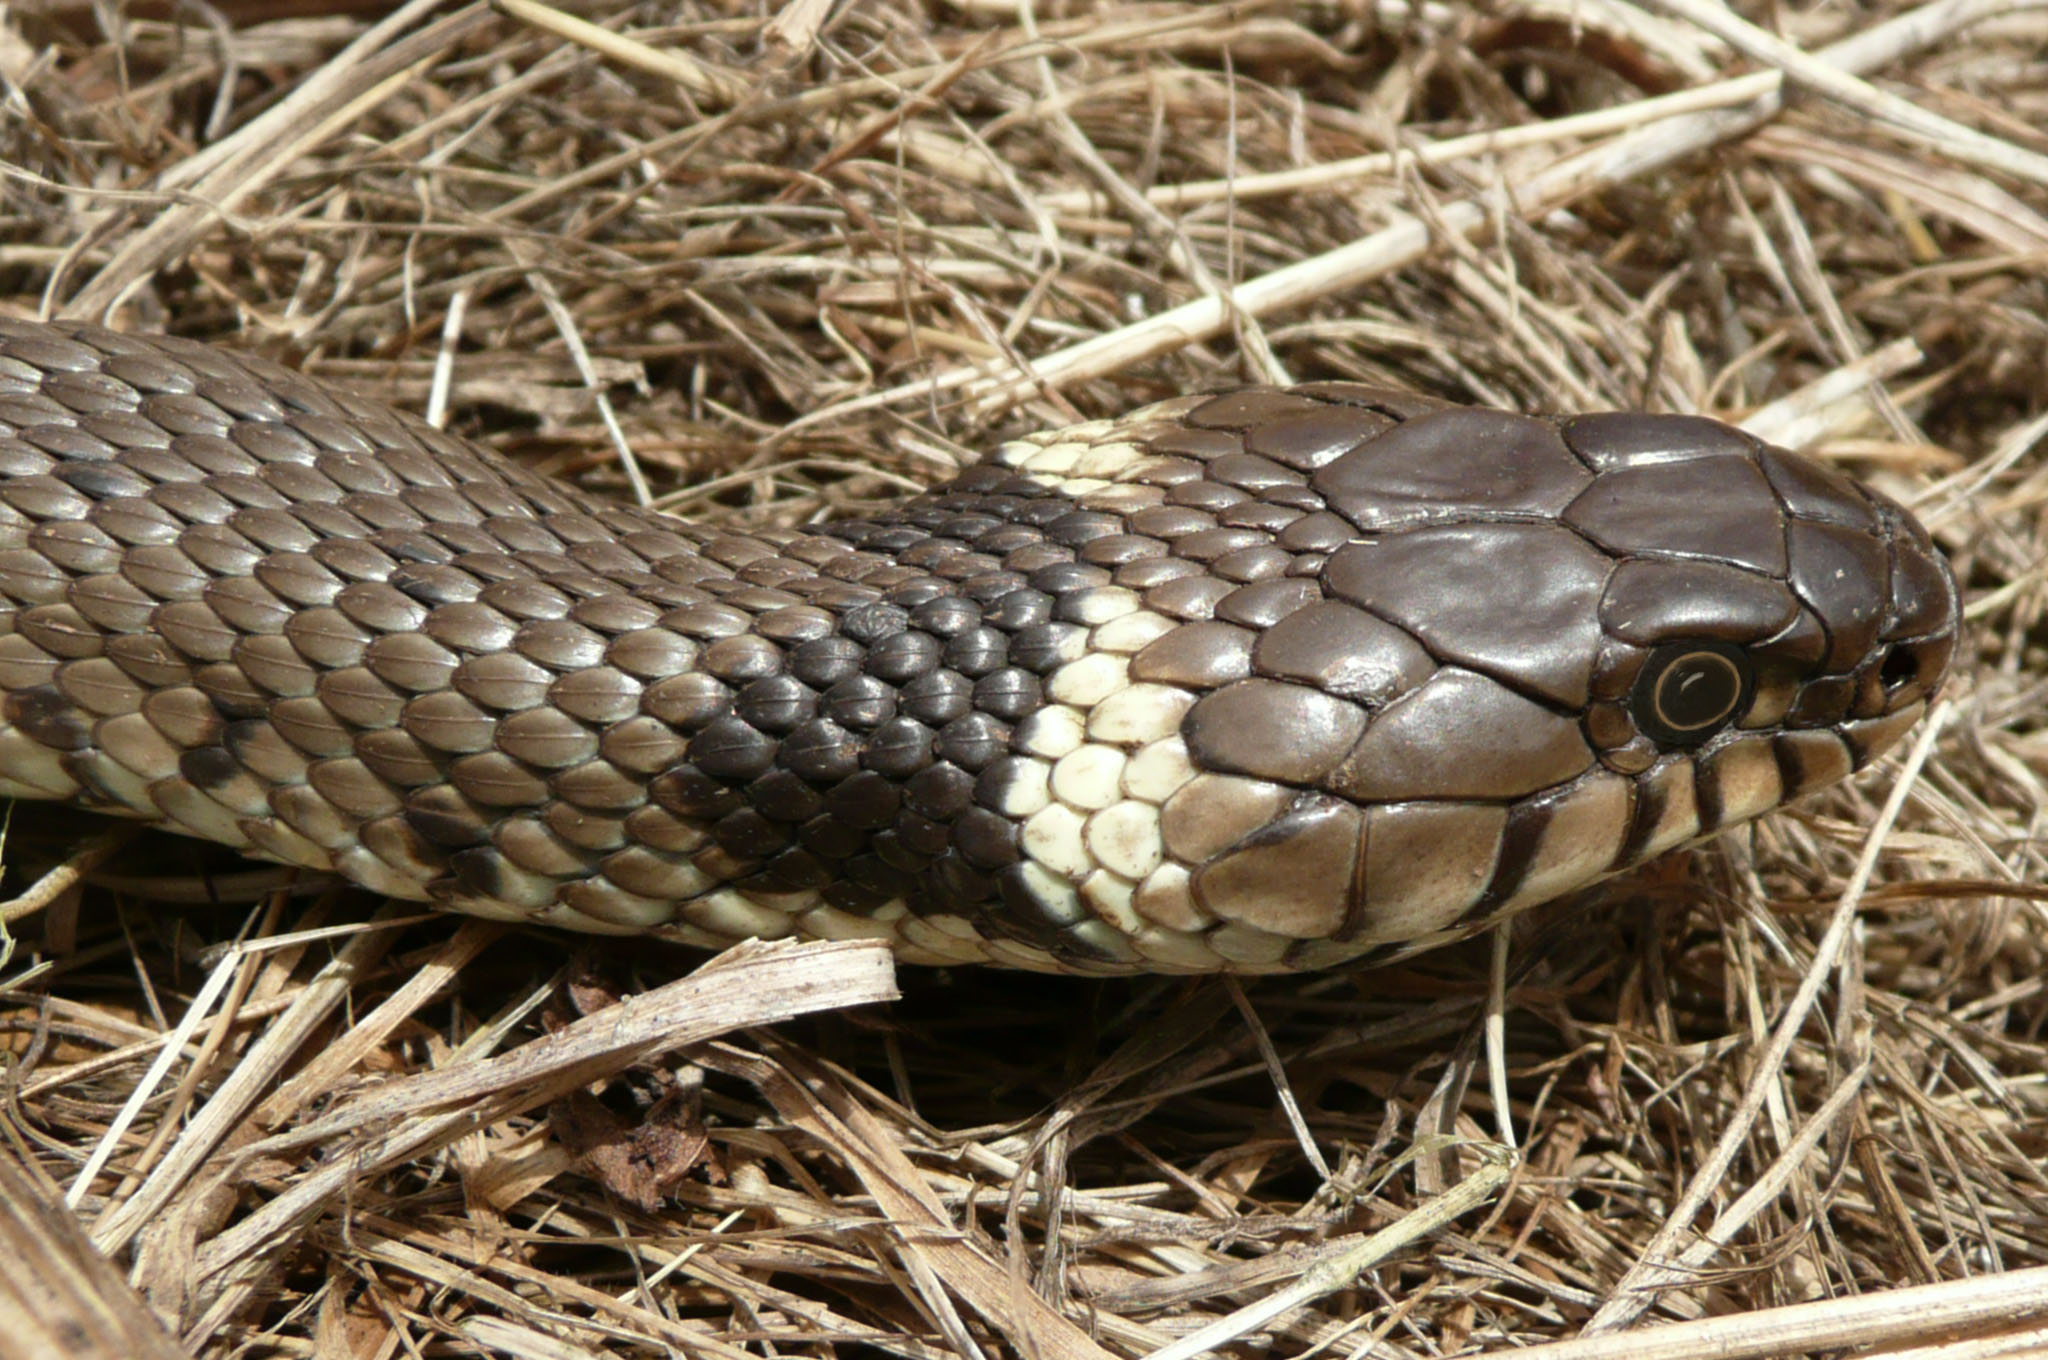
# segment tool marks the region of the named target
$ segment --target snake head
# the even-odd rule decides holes
[[[1644,446],[1623,468],[1596,477],[1591,500],[1575,505],[1565,519],[1621,558],[1600,604],[1606,645],[1596,666],[1585,727],[1605,767],[1633,775],[1670,756],[1712,757],[1769,733],[1780,786],[1772,805],[1832,782],[1892,745],[1920,718],[1947,673],[1956,648],[1959,613],[1954,578],[1923,528],[1898,503],[1813,461],[1700,422],[1694,437],[1726,452],[1654,467],[1660,424],[1690,425],[1670,417],[1606,416],[1568,423],[1563,433],[1576,446],[1595,447],[1618,432]],[[1702,818],[1705,831],[1755,814],[1740,809],[1764,797],[1760,786]],[[1669,494],[1671,528],[1656,530],[1648,499]]]
[[[1171,955],[1179,932],[1201,937],[1178,957],[1192,968],[1220,948],[1234,969],[1297,968],[1427,949],[1745,820],[1864,767],[1919,720],[1957,645],[1958,599],[1947,565],[1910,513],[1819,463],[1704,418],[1618,413],[1551,419],[1429,403],[1342,384],[1234,394],[1111,434],[1142,453],[1120,475],[1141,483],[1158,461],[1200,459],[1202,475],[1290,508],[1259,520],[1228,496],[1192,489],[1181,467],[1168,502],[1272,526],[1285,568],[1206,600],[1204,617],[1183,619],[1130,657],[1129,680],[1191,695],[1178,735],[1191,773],[1160,805],[1164,861],[1131,894],[1132,941]],[[1171,514],[1137,511],[1132,530],[1180,528]],[[1085,505],[1114,499],[1068,481]]]

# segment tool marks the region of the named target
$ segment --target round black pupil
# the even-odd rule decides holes
[[[1712,724],[1725,717],[1740,696],[1741,676],[1729,658],[1710,652],[1688,654],[1674,662],[1666,671],[1657,687],[1657,707],[1662,720],[1675,730],[1688,731]]]

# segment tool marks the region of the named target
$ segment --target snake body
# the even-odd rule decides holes
[[[1924,532],[1898,505],[1826,468],[1704,418],[1618,413],[1538,419],[1342,382],[1188,397],[1008,444],[949,483],[868,519],[740,533],[613,504],[523,470],[489,450],[276,365],[186,341],[0,319],[0,794],[71,801],[468,913],[716,946],[750,936],[885,936],[905,959],[1073,972],[1298,970],[1425,949],[1749,818],[1862,767],[1918,720],[1950,661],[1958,627],[1955,583]]]

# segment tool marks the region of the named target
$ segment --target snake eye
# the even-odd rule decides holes
[[[1661,646],[1646,662],[1631,693],[1631,711],[1639,729],[1662,744],[1694,746],[1711,737],[1743,710],[1754,682],[1749,661],[1739,648],[1714,642],[1687,642]]]

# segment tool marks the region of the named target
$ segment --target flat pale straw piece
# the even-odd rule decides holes
[[[1910,1343],[2009,1326],[2048,1316],[2048,1266],[1817,1302],[1515,1349],[1516,1360],[1746,1360],[1885,1343]],[[1926,1360],[2038,1354],[2042,1331],[2036,1327],[2017,1339],[1988,1336],[1968,1350],[1941,1347],[1915,1353]]]

